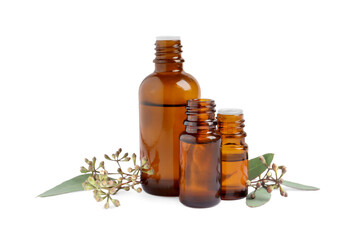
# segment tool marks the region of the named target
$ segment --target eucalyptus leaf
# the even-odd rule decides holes
[[[252,207],[258,207],[263,205],[269,201],[271,197],[271,194],[267,192],[267,190],[266,189],[261,187],[255,193],[255,197],[254,199],[251,198],[251,194],[252,194],[255,192],[251,192],[246,198],[246,202],[247,206]]]
[[[261,162],[259,157],[249,160],[249,162],[248,179],[251,180],[255,179],[257,177],[267,169],[265,165]],[[273,159],[274,155],[273,153],[269,153],[262,155],[264,157],[266,162],[269,167]]]
[[[299,184],[299,183],[292,182],[284,180],[283,181],[282,185],[283,185],[296,189],[300,190],[311,191],[320,190],[319,188],[311,186]]]
[[[91,174],[82,174],[64,182],[45,192],[39,195],[38,197],[46,197],[58,195],[62,194],[67,193],[84,190],[82,186],[82,183],[86,181],[87,179]]]

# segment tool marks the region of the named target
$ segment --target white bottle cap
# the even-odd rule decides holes
[[[174,40],[172,41],[180,40],[180,36],[158,36],[157,35],[156,40]]]
[[[243,114],[243,110],[242,109],[230,108],[224,108],[219,110],[218,109],[218,114],[225,115],[239,115]]]

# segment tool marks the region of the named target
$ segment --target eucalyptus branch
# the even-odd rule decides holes
[[[256,196],[256,191],[260,188],[264,188],[269,193],[270,193],[274,190],[272,189],[276,189],[280,188],[280,192],[281,196],[287,197],[288,193],[280,186],[283,182],[282,178],[284,174],[285,174],[287,170],[285,166],[279,166],[279,167],[274,163],[273,163],[270,168],[266,162],[264,156],[259,156],[260,160],[267,168],[264,174],[260,174],[257,179],[251,180],[253,181],[247,180],[245,185],[255,188],[255,190],[250,196],[253,200]],[[281,170],[281,174],[280,177],[278,177],[278,170]],[[274,172],[275,178],[273,176],[272,172]]]
[[[97,168],[95,168],[96,160],[95,156],[91,161],[85,158],[85,163],[87,163],[87,167],[82,166],[79,170],[83,173],[91,173],[87,180],[83,183],[83,188],[86,190],[93,190],[94,197],[96,201],[100,202],[106,199],[105,208],[109,208],[109,201],[111,201],[115,207],[121,206],[119,200],[111,198],[111,196],[116,194],[118,191],[123,190],[128,191],[132,189],[139,193],[142,191],[142,187],[135,187],[141,183],[140,176],[142,172],[150,175],[154,173],[153,172],[148,161],[145,157],[141,159],[140,163],[137,164],[136,154],[133,154],[130,158],[126,152],[121,158],[120,156],[122,151],[121,147],[117,152],[111,155],[111,157],[105,154],[104,157],[107,161],[116,162],[118,166],[117,172],[109,172],[105,168],[105,162],[103,161],[100,162]],[[133,166],[127,169],[128,173],[124,172],[121,167],[121,163],[125,162],[129,162],[132,158]],[[120,177],[116,179],[108,175],[120,175]],[[99,171],[97,170],[102,169]]]

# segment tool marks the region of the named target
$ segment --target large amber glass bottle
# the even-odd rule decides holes
[[[182,122],[186,119],[185,108],[187,100],[200,97],[200,88],[195,78],[183,70],[183,58],[181,57],[182,47],[179,37],[158,37],[155,45],[156,57],[154,61],[155,65],[155,71],[144,79],[139,89],[140,119],[140,153],[141,157],[147,157],[154,171],[153,175],[141,174],[142,186],[147,193],[163,196],[179,196],[179,137],[181,133],[185,128]]]
[[[217,116],[217,120],[218,132],[221,136],[222,140],[222,176],[221,199],[226,200],[234,200],[246,197],[247,191],[246,180],[248,180],[248,146],[245,142],[246,133],[244,131],[244,121],[242,109],[220,109]]]
[[[221,137],[216,132],[215,109],[215,104],[213,100],[207,99],[195,99],[188,101],[187,112],[187,118],[184,123],[186,130],[180,135],[180,193],[179,200],[185,205],[191,207],[201,208],[214,206],[220,202],[221,174],[221,156],[220,152],[221,146]]]

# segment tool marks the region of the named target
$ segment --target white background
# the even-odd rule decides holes
[[[358,194],[359,145],[360,11],[359,1],[289,1],[157,1],[153,0],[119,1],[64,0],[60,1],[0,1],[0,95],[1,225],[3,239],[106,239],[193,239],[197,238],[262,239],[356,238],[357,222],[350,217],[359,215]],[[84,158],[111,153],[120,147],[130,152],[139,152],[138,127],[138,88],[142,80],[153,71],[154,43],[157,35],[181,35],[183,48],[184,69],[196,77],[202,88],[202,97],[215,99],[218,108],[231,107],[244,108],[247,137],[251,158],[267,152],[276,153],[274,162],[289,167],[285,179],[320,187],[319,192],[305,192],[289,190],[289,198],[283,198],[275,191],[269,203],[262,207],[253,209],[247,207],[244,200],[234,201],[222,201],[218,206],[207,209],[188,208],[179,203],[177,198],[165,198],[131,192],[118,194],[122,207],[104,210],[101,203],[94,202],[91,192],[81,192],[48,198],[35,198],[38,194],[78,174]]]

